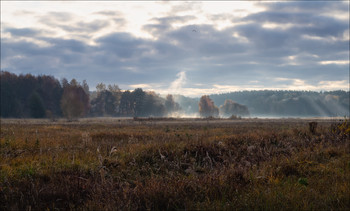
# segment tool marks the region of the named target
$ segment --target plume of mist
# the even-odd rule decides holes
[[[177,77],[170,85],[168,89],[168,93],[173,95],[174,99],[174,101],[180,105],[181,109],[181,110],[176,111],[168,113],[168,117],[183,118],[195,118],[199,117],[198,108],[198,100],[197,100],[183,96],[185,91],[183,87],[186,83],[187,79],[186,75],[186,71],[181,71],[176,75]]]
[[[184,84],[185,84],[187,79],[186,78],[186,72],[184,71],[182,71],[177,74],[177,79],[175,80],[171,83],[168,91],[170,92],[168,93],[177,94],[182,94],[182,88]]]

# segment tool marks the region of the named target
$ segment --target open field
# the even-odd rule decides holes
[[[350,122],[345,119],[245,119],[235,120],[213,119],[171,119],[167,118],[149,119],[138,119],[94,118],[70,122],[59,120],[55,122],[47,120],[1,119],[0,150],[0,210],[63,209],[91,209],[95,210],[144,209],[162,210],[167,209],[220,209],[307,210],[350,210]],[[317,126],[309,126],[311,121],[318,122]]]

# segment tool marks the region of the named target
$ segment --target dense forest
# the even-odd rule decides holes
[[[102,83],[98,84],[95,92],[90,92],[89,87],[85,80],[81,83],[73,79],[69,82],[65,78],[60,81],[51,76],[39,75],[41,76],[34,76],[30,74],[18,76],[15,74],[3,71],[1,73],[1,95],[0,99],[1,105],[0,117],[25,118],[43,118],[45,117],[50,118],[65,117],[69,119],[74,119],[87,116],[93,117],[102,116],[142,117],[155,116],[166,116],[181,109],[178,103],[175,102],[172,95],[168,95],[164,98],[153,92],[147,92],[139,88],[132,91],[121,91],[117,85],[106,85]]]
[[[245,116],[349,116],[349,91],[312,92],[306,91],[246,91],[212,95],[205,95],[200,98],[191,98],[180,95],[168,95],[163,97],[154,92],[146,91],[139,88],[132,91],[128,90],[123,91],[116,85],[106,85],[101,83],[96,86],[96,91],[91,92],[85,80],[81,83],[73,79],[69,81],[64,78],[60,81],[51,76],[44,75],[34,76],[30,74],[18,75],[1,70],[1,92],[0,99],[1,105],[0,116],[4,118],[49,118],[53,119],[61,117],[72,119],[83,117],[101,117],[105,116],[124,117],[143,117],[184,116],[188,115],[205,117],[212,116],[216,117]]]

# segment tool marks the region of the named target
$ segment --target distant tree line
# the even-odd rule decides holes
[[[51,76],[34,76],[29,74],[25,75],[17,75],[7,72],[2,71],[0,76],[1,78],[1,93],[0,97],[1,107],[1,117],[28,117],[41,118],[46,116],[47,114],[51,115],[62,116],[62,111],[60,107],[60,102],[63,92],[63,88],[58,80]]]
[[[1,70],[0,79],[0,85],[1,89],[0,98],[1,107],[0,116],[7,118],[51,118],[64,117],[70,120],[85,116],[96,117],[104,116],[127,117],[147,117],[151,116],[158,117],[174,114],[198,114],[202,117],[222,117],[258,115],[285,116],[349,116],[349,91],[314,92],[304,91],[246,91],[212,95],[205,95],[200,98],[191,98],[180,95],[169,95],[162,97],[154,92],[145,91],[140,88],[130,91],[123,91],[116,85],[106,85],[101,83],[96,86],[96,91],[91,92],[85,80],[81,83],[72,78],[71,82],[66,79],[58,80],[51,76],[44,75],[34,76],[30,74],[18,75]]]
[[[265,90],[263,91],[243,91],[220,94],[210,95],[210,97],[216,105],[221,105],[225,103],[225,100],[230,99],[245,105],[249,109],[250,115],[255,116],[330,116],[349,116],[350,111],[350,95],[349,91],[327,91],[323,92],[305,91],[285,91]]]
[[[47,118],[65,117],[71,120],[85,116],[126,116],[137,117],[160,116],[165,116],[173,112],[181,110],[180,105],[174,101],[173,95],[167,95],[165,99],[153,92],[146,92],[139,88],[132,91],[121,91],[117,85],[106,85],[102,83],[98,84],[95,92],[90,92],[89,87],[85,80],[81,83],[73,79],[69,82],[65,78],[60,81],[51,76],[39,75],[41,76],[34,76],[30,74],[16,76],[18,75],[1,70],[0,81],[1,92],[0,99],[1,104],[0,117],[27,118]]]
[[[126,117],[130,116],[137,117],[144,117],[153,116],[155,117],[166,116],[171,113],[177,111],[181,109],[178,103],[175,102],[172,95],[167,95],[165,99],[161,97],[154,92],[146,92],[139,88],[138,88],[133,91],[125,90],[127,91],[121,91],[118,85],[108,85],[108,88],[106,88],[106,84],[101,83],[96,86],[96,92],[92,94],[91,107],[90,116],[122,116]]]

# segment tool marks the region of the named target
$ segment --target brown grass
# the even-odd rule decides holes
[[[348,210],[350,206],[350,125],[348,121],[318,120],[318,124],[311,129],[308,120],[285,119],[279,120],[208,120],[190,119],[186,120],[166,119],[127,119],[107,122],[105,125],[102,120],[85,120],[67,123],[62,121],[52,122],[1,120],[0,149],[0,210],[59,209],[91,209],[95,210],[146,209],[162,210],[167,209],[214,209],[235,210],[239,209],[288,210]]]

